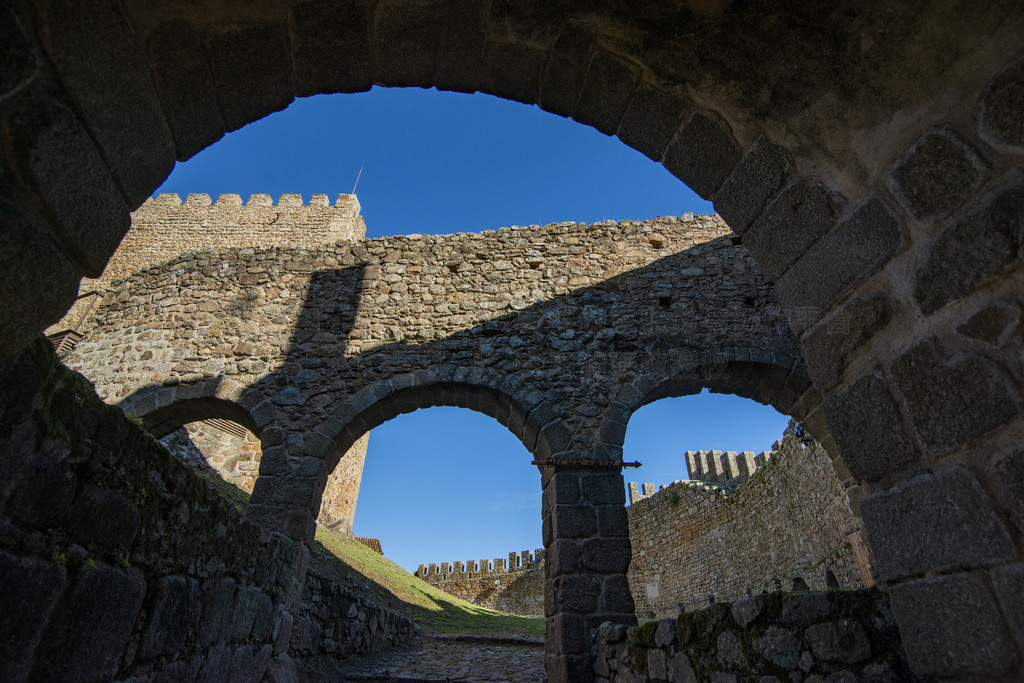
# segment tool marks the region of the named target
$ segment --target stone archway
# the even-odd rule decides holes
[[[541,106],[611,133],[658,160],[716,205],[773,281],[821,393],[824,413],[851,472],[866,484],[865,516],[914,665],[923,675],[1019,675],[1022,625],[1003,616],[1021,614],[1021,563],[1022,376],[1019,333],[1021,179],[1020,44],[1024,13],[1017,3],[964,3],[924,8],[850,2],[779,12],[772,3],[674,5],[626,12],[615,4],[539,10],[533,3],[351,2],[256,3],[243,10],[52,0],[41,8],[22,0],[3,9],[7,73],[0,86],[4,150],[4,353],[13,353],[68,308],[79,276],[98,273],[127,227],[127,212],[157,186],[173,164],[233,129],[286,105],[295,94],[363,90],[373,83],[479,90]],[[900,516],[901,504],[931,510],[943,500],[957,500],[957,519]],[[552,656],[550,678],[573,678],[586,661]]]

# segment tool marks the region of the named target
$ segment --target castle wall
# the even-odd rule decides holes
[[[262,455],[259,437],[237,424],[231,432],[216,427],[219,421],[195,421],[187,424],[160,440],[174,454],[190,465],[198,469],[210,468],[225,480],[251,494],[259,476],[259,466]],[[351,533],[363,468],[370,434],[364,434],[348,451],[337,467],[328,477],[317,522],[326,528]]]
[[[768,459],[745,484],[734,490],[726,484],[697,481],[676,482],[635,501],[627,508],[633,557],[627,574],[638,614],[665,615],[718,601],[729,601],[766,590],[801,588],[800,579],[810,590],[828,589],[826,572],[831,572],[842,589],[855,589],[865,585],[849,537],[860,525],[850,508],[847,496],[824,449],[816,442],[793,435],[793,423]]]
[[[301,195],[283,194],[275,204],[268,194],[252,194],[244,204],[238,194],[221,194],[214,203],[207,194],[189,194],[183,202],[177,194],[170,193],[147,199],[132,215],[132,226],[109,261],[101,277],[83,284],[83,290],[125,278],[143,268],[154,265],[186,253],[217,247],[250,247],[299,246],[312,247],[365,237],[366,228],[356,195],[340,194],[332,206],[327,195],[313,195],[308,204],[303,204]]]
[[[417,577],[455,596],[480,606],[520,615],[544,615],[544,549],[533,551],[512,552],[507,558],[487,560],[421,565],[415,573]]]

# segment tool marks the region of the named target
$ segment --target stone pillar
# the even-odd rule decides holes
[[[620,471],[615,469],[548,466],[543,468],[543,527],[546,550],[545,613],[547,620],[547,641],[546,671],[549,683],[590,680],[594,676],[591,648],[597,628],[604,621],[636,625],[635,608],[625,575],[631,558],[623,479]]]

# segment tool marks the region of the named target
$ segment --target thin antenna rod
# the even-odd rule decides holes
[[[356,188],[360,179],[362,170],[363,170],[363,165],[361,165],[351,194],[355,194]]]

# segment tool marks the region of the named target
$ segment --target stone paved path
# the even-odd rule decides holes
[[[375,656],[355,657],[340,662],[326,657],[307,662],[306,671],[311,680],[352,682],[429,683],[457,682],[464,683],[494,683],[499,682],[522,683],[542,682],[544,678],[544,644],[542,640],[453,636],[422,636],[410,645],[393,649]]]

